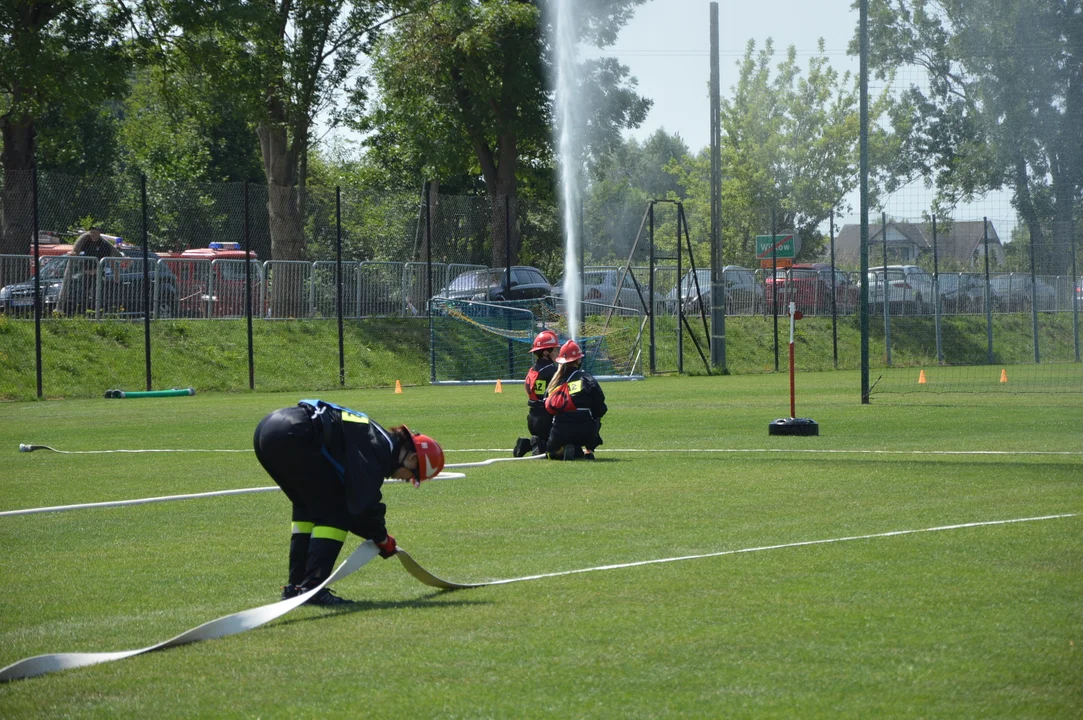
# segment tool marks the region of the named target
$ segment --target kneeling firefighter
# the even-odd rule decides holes
[[[584,353],[575,341],[569,340],[561,348],[555,361],[560,367],[551,382],[544,405],[553,416],[553,423],[547,444],[548,456],[553,459],[573,460],[577,458],[593,461],[595,448],[603,443],[599,434],[602,418],[607,412],[604,393],[595,378],[582,367]]]
[[[559,339],[556,333],[551,330],[543,330],[536,336],[530,351],[534,355],[535,363],[528,372],[524,382],[528,403],[527,426],[530,438],[519,438],[513,450],[513,457],[523,457],[529,452],[536,456],[547,453],[546,447],[552,424],[552,415],[545,409],[545,397],[549,384],[558,368],[554,361],[560,347]]]
[[[277,410],[263,418],[254,432],[254,447],[258,461],[292,502],[292,534],[290,543],[288,584],[282,588],[283,600],[307,592],[328,578],[349,532],[374,541],[385,559],[396,553],[396,541],[387,531],[381,489],[385,477],[411,481],[415,487],[439,474],[445,463],[442,448],[430,437],[412,432],[403,424],[387,430],[363,413],[328,402],[314,399],[300,401],[297,406]],[[308,600],[308,604],[333,605],[350,603],[325,588]]]

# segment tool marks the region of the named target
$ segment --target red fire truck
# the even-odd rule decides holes
[[[179,312],[182,317],[205,318],[243,317],[245,313],[246,258],[252,262],[258,259],[254,252],[245,253],[239,242],[212,242],[205,248],[190,248],[183,251],[158,253],[176,277],[179,297]],[[252,263],[250,272],[252,285],[252,311],[258,315],[260,311],[259,305],[260,269],[257,263]]]

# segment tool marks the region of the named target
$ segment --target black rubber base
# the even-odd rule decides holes
[[[769,435],[810,436],[819,436],[819,426],[814,420],[806,418],[782,418],[774,421],[769,424]]]

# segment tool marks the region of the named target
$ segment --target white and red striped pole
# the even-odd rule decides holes
[[[797,310],[795,302],[791,301],[789,304],[790,328],[789,335],[789,369],[790,391],[790,418],[796,418],[795,403],[795,347],[794,343],[795,329],[795,321],[801,318],[802,314]]]
[[[796,303],[792,300],[789,305],[790,328],[789,345],[790,417],[776,420],[769,424],[769,435],[818,435],[818,425],[814,420],[796,417],[795,368],[795,322],[803,317],[802,313],[796,308]]]

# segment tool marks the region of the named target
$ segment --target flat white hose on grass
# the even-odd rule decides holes
[[[348,558],[320,585],[301,595],[274,603],[226,616],[199,626],[164,642],[141,649],[115,652],[95,653],[62,653],[36,656],[21,660],[0,670],[0,682],[22,679],[57,671],[92,665],[126,658],[145,653],[191,643],[225,637],[258,627],[280,617],[301,605],[326,586],[353,573],[378,555],[379,551],[373,541],[369,540],[358,546]]]
[[[219,618],[182,633],[169,640],[145,648],[124,651],[91,653],[85,652],[48,654],[27,658],[0,669],[0,682],[29,678],[53,672],[104,663],[191,643],[222,638],[257,628],[282,616],[303,604],[326,586],[357,571],[380,553],[372,540],[367,540],[358,546],[344,562],[320,585],[298,596]],[[407,570],[424,584],[444,589],[459,589],[479,587],[485,584],[460,584],[443,581],[425,570],[400,548],[396,555]]]

